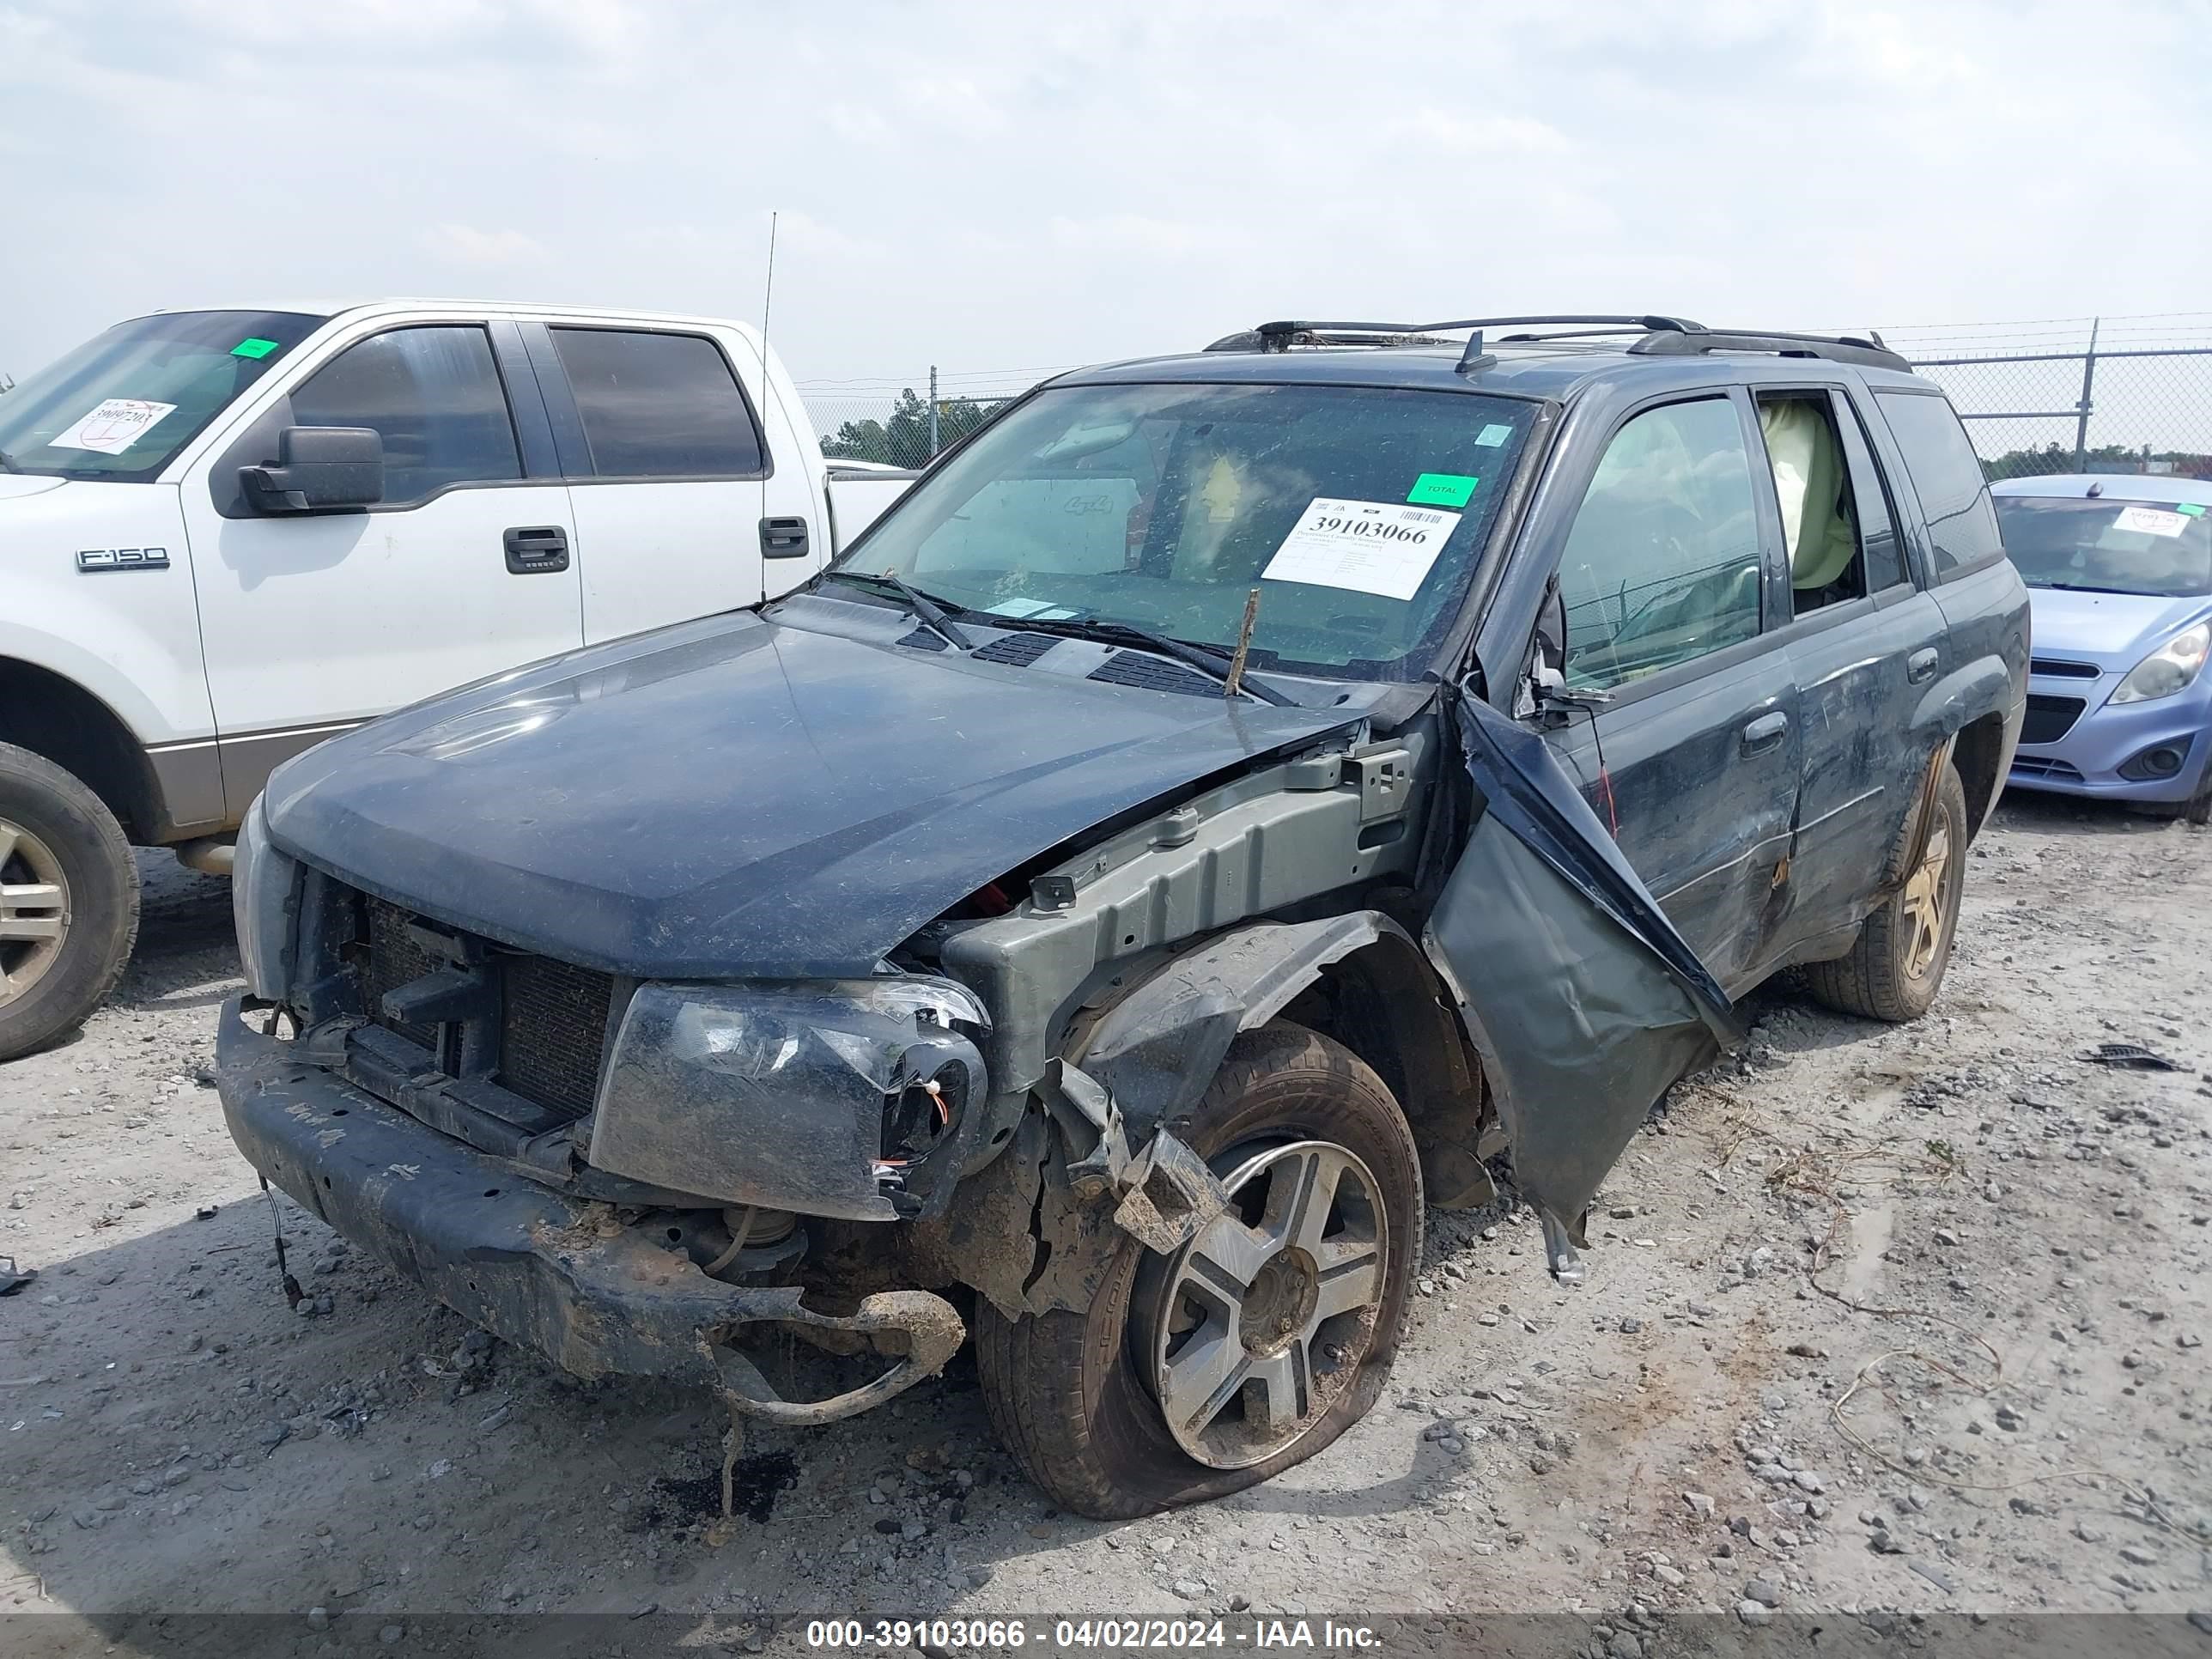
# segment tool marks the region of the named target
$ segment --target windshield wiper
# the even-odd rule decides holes
[[[0,450],[0,470],[13,474],[21,474],[23,469],[3,450]]]
[[[1130,623],[1085,617],[1040,619],[1032,617],[1011,620],[1010,625],[1018,629],[1139,646],[1190,666],[1226,687],[1233,659],[1231,653],[1211,645],[1175,639]],[[1238,689],[1263,702],[1278,706],[1294,706],[1292,699],[1247,677]]]
[[[2044,582],[2031,585],[2058,591],[2064,591],[2114,594],[2127,596],[2148,597],[2136,591],[2094,585],[2062,582]]]
[[[953,624],[945,609],[891,572],[872,573],[855,569],[831,568],[822,572],[822,579],[839,579],[888,587],[903,599],[916,620],[963,654],[976,648]]]

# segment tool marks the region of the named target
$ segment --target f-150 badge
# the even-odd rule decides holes
[[[170,566],[168,550],[161,547],[82,549],[76,556],[79,570],[88,573],[115,570],[164,569]]]

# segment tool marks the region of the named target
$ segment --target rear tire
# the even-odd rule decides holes
[[[1246,1231],[1265,1237],[1275,1205],[1274,1178],[1323,1206],[1310,1235],[1285,1223],[1285,1237],[1312,1240],[1322,1270],[1311,1283],[1297,1279],[1317,1259],[1287,1245],[1279,1253],[1286,1273],[1260,1267],[1233,1308],[1223,1304],[1222,1328],[1192,1331],[1176,1325],[1187,1261],[1215,1237],[1211,1228],[1176,1258],[1164,1258],[1119,1233],[1099,1291],[1088,1309],[1008,1319],[986,1300],[977,1303],[976,1340],[981,1383],[994,1425],[1031,1477],[1062,1509],[1098,1519],[1128,1518],[1247,1488],[1319,1452],[1364,1414],[1381,1391],[1401,1333],[1420,1248],[1424,1209],[1419,1158],[1403,1115],[1382,1079],[1340,1043],[1280,1019],[1239,1038],[1194,1112],[1186,1140],[1224,1176],[1257,1170],[1242,1189],[1268,1210]],[[1202,1431],[1228,1436],[1191,1451],[1201,1431],[1171,1431],[1160,1400],[1163,1354],[1189,1355],[1209,1332],[1230,1364],[1256,1367]],[[1372,1244],[1374,1288],[1356,1313],[1325,1314],[1346,1269],[1370,1271],[1349,1258]],[[1271,1386],[1261,1377],[1297,1376],[1303,1414],[1285,1418],[1279,1440],[1267,1426]],[[1316,1197],[1322,1178],[1334,1182],[1326,1202]]]
[[[1853,950],[1841,959],[1808,965],[1804,971],[1808,988],[1818,1000],[1842,1012],[1894,1024],[1916,1020],[1927,1012],[1939,990],[1955,937],[1968,838],[1968,822],[1963,785],[1954,766],[1945,765],[1936,799],[1936,818],[1920,865],[1863,923]],[[1905,857],[1914,827],[1909,817],[1893,854],[1893,869]]]
[[[138,929],[139,884],[130,845],[116,819],[97,796],[71,774],[21,747],[0,743],[0,1061],[33,1052],[74,1029],[108,996],[127,964]]]

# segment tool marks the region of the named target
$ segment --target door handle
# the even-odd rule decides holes
[[[1778,745],[1786,733],[1788,724],[1787,714],[1777,710],[1753,720],[1743,727],[1741,737],[1741,750],[1747,755],[1755,755]]]
[[[768,559],[799,558],[806,556],[810,551],[808,520],[799,517],[767,517],[758,521],[762,556]]]
[[[510,527],[503,534],[506,567],[509,573],[522,575],[566,571],[570,562],[567,531],[560,526]]]
[[[1936,672],[1940,661],[1939,651],[1935,647],[1929,647],[1913,653],[1907,659],[1908,682],[1917,684],[1929,678]]]

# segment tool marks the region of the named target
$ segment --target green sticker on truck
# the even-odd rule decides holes
[[[1405,499],[1408,504],[1431,505],[1457,508],[1466,506],[1480,482],[1478,477],[1463,475],[1422,473]]]
[[[233,348],[229,355],[254,360],[263,359],[280,349],[280,343],[262,337],[253,337],[244,339]]]

